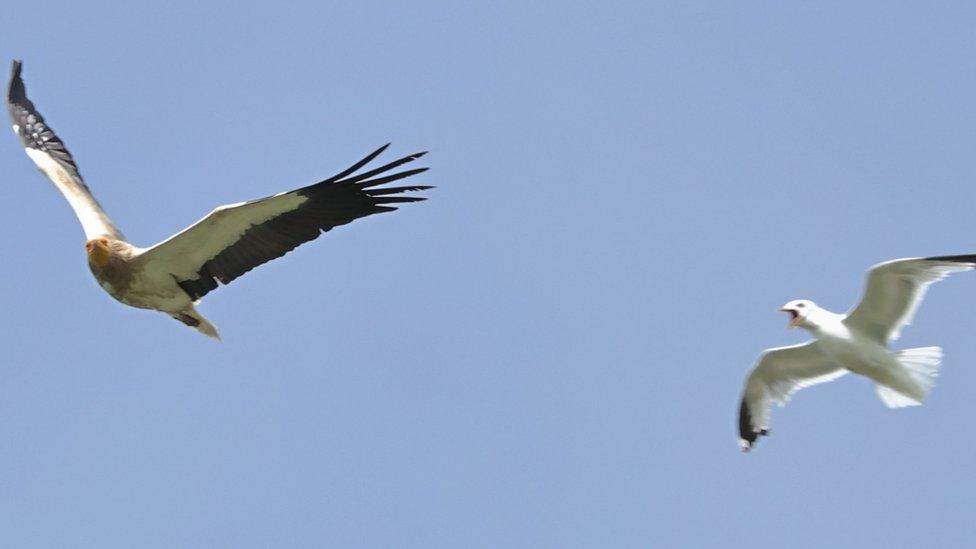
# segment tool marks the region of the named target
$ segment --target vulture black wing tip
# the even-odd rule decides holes
[[[923,259],[929,260],[938,261],[946,261],[960,263],[965,263],[976,264],[976,254],[967,254],[963,255],[937,256],[927,257]]]
[[[16,59],[12,61],[12,69],[8,87],[8,102],[12,103],[22,101],[26,99],[26,95],[22,78],[21,79],[22,61]]]

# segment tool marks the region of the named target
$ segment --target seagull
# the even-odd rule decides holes
[[[15,131],[30,158],[64,196],[78,218],[86,235],[86,250],[90,269],[101,287],[115,299],[129,306],[160,311],[210,337],[220,340],[216,327],[195,310],[195,306],[202,297],[222,284],[227,284],[255,267],[282,256],[302,244],[315,239],[322,233],[366,216],[395,210],[394,204],[422,201],[423,197],[391,195],[434,188],[426,185],[379,187],[426,171],[425,167],[389,173],[397,168],[420,158],[425,152],[410,155],[369,170],[357,173],[390,145],[384,145],[340,173],[312,185],[260,199],[217,207],[202,219],[150,248],[139,248],[129,243],[107,215],[87,187],[71,154],[27,97],[21,74],[22,62],[14,60],[8,90],[8,108]]]
[[[749,451],[760,436],[769,435],[771,403],[784,405],[796,390],[836,379],[850,372],[864,376],[875,382],[876,392],[886,407],[893,408],[920,405],[932,387],[943,355],[940,347],[925,347],[893,351],[888,346],[899,337],[902,329],[910,323],[929,286],[951,274],[976,268],[976,254],[922,258],[899,259],[877,264],[869,270],[866,288],[859,304],[846,315],[828,311],[805,299],[789,301],[780,310],[790,315],[789,327],[800,327],[813,334],[813,340],[797,345],[768,349],[764,351],[746,380],[739,412],[739,443],[742,451]]]

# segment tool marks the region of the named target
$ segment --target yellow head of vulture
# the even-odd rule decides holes
[[[97,238],[86,242],[86,251],[90,262],[97,266],[102,267],[108,263],[111,253],[109,242],[107,238]]]

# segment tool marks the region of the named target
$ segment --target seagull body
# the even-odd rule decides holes
[[[932,386],[942,358],[940,347],[929,347],[892,351],[888,345],[899,337],[902,328],[910,323],[929,285],[952,273],[976,268],[976,255],[964,255],[894,260],[870,268],[866,290],[860,303],[846,315],[831,312],[808,300],[795,300],[784,305],[780,310],[791,315],[790,327],[800,327],[810,332],[814,339],[802,344],[765,350],[747,378],[740,407],[739,422],[740,447],[745,451],[751,449],[759,437],[768,434],[771,403],[785,405],[792,393],[802,388],[830,381],[851,372],[873,379],[878,396],[887,407],[897,408],[922,404]]]
[[[8,107],[15,132],[21,140],[28,155],[64,196],[80,221],[86,235],[86,250],[91,271],[102,288],[118,301],[134,307],[161,311],[208,336],[220,339],[216,328],[195,310],[195,303],[220,284],[226,284],[259,265],[283,255],[300,245],[335,227],[369,215],[396,210],[391,204],[421,201],[422,197],[390,195],[433,188],[429,186],[376,187],[426,171],[423,167],[388,174],[393,169],[420,158],[425,153],[417,153],[364,172],[356,173],[386,149],[387,144],[339,174],[310,186],[256,200],[218,207],[195,224],[150,248],[139,248],[129,243],[105,213],[84,182],[71,155],[27,97],[21,74],[21,63],[15,60],[8,90]]]

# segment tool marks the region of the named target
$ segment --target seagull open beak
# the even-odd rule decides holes
[[[799,326],[802,320],[798,312],[794,309],[783,307],[785,308],[778,309],[782,312],[786,312],[792,316],[788,325],[788,328],[791,328]]]

